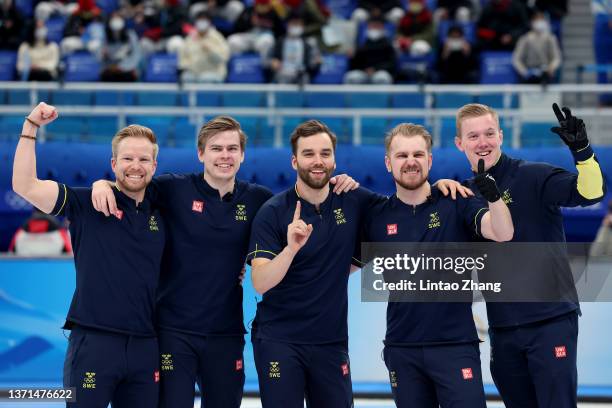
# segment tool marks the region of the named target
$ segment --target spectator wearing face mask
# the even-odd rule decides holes
[[[308,38],[304,36],[304,22],[301,16],[293,13],[289,18],[287,25],[287,32],[285,37],[276,44],[270,64],[270,68],[273,74],[275,83],[307,83],[319,70],[321,63],[321,57],[315,39],[311,37]]]
[[[42,21],[37,21],[29,31],[26,41],[21,44],[18,51],[17,70],[21,77],[30,81],[51,81],[57,78],[60,52],[57,43],[47,41],[47,29]]]
[[[364,22],[371,18],[383,18],[388,21],[397,24],[402,17],[404,16],[405,12],[402,2],[399,0],[358,0],[357,7],[353,12],[351,18],[353,21],[360,22]]]
[[[245,10],[236,23],[235,28],[236,32],[228,37],[228,43],[232,54],[237,54],[249,52],[257,52],[263,60],[270,58],[271,52],[275,44],[275,38],[281,37],[285,33],[284,23],[278,13],[276,8],[272,5],[270,0],[255,0],[255,4]]]
[[[434,13],[434,20],[436,23],[442,20],[452,20],[458,23],[462,23],[463,24],[468,23],[474,20],[480,10],[480,0],[438,0],[436,9]]]
[[[179,57],[178,64],[181,71],[181,81],[186,82],[215,83],[224,82],[227,74],[227,64],[230,54],[230,50],[227,42],[221,33],[218,32],[212,24],[210,14],[203,12],[197,15],[194,25],[194,29],[186,39],[184,44],[179,53]]]
[[[513,53],[513,65],[520,76],[523,83],[548,83],[554,76],[561,63],[561,54],[559,45],[556,36],[550,32],[549,24],[544,13],[539,10],[533,14],[531,22],[531,30],[518,39],[517,45]]]
[[[366,34],[366,40],[363,45],[359,46],[350,62],[350,66],[351,70],[345,75],[344,82],[348,84],[362,84],[366,83],[381,84],[389,84],[393,82],[393,76],[395,72],[396,60],[395,51],[391,42],[387,37],[383,19],[371,19],[368,23]]]
[[[430,52],[434,43],[435,35],[433,21],[431,12],[427,7],[424,0],[412,0],[408,6],[408,10],[398,24],[397,35],[394,45],[398,53],[409,53],[414,56],[421,56]]]
[[[103,64],[103,69],[101,75],[101,80],[109,82],[130,82],[138,80],[138,68],[142,59],[142,54],[138,38],[134,30],[126,28],[124,19],[117,13],[113,13],[107,22],[105,29],[106,36],[104,45],[101,51],[101,60]]]
[[[440,83],[453,84],[472,83],[475,79],[476,60],[471,45],[464,36],[464,32],[461,26],[451,26],[441,49],[438,61],[438,71],[440,75]]]

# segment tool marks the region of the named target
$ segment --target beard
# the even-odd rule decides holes
[[[403,180],[401,177],[401,173],[399,178],[393,175],[395,182],[403,188],[407,190],[416,190],[426,183],[428,178],[428,173],[423,172],[422,168],[414,166],[416,167],[409,167],[405,169],[402,169],[402,172],[406,170],[419,170],[420,178],[412,178],[409,180]]]
[[[144,190],[150,182],[152,178],[145,176],[137,183],[129,183],[125,174],[122,178],[116,177],[116,182],[122,191],[126,191],[132,193],[138,193]]]
[[[329,168],[321,167],[316,167],[311,169],[303,168],[299,166],[297,170],[299,178],[308,186],[313,189],[321,189],[325,187],[330,180],[333,169]],[[324,172],[323,178],[319,179],[314,179],[310,173],[310,170],[319,170]]]

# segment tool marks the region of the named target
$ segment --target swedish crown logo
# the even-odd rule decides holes
[[[435,228],[440,227],[441,224],[438,212],[432,212],[434,213],[430,213],[430,217],[428,227],[428,229],[432,229]]]
[[[343,224],[347,222],[344,214],[341,208],[337,209],[334,209],[333,211],[336,223],[339,225]]]
[[[96,382],[95,384],[96,378],[96,373],[94,372],[85,372],[85,375],[83,381],[82,387],[86,389],[95,389],[96,387]]]
[[[277,361],[272,361],[270,362],[269,373],[269,377],[272,378],[280,378],[280,369],[279,362]]]
[[[246,206],[245,204],[237,204],[236,206],[236,210],[235,219],[238,221],[247,221],[247,217]]]

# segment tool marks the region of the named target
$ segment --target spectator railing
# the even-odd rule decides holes
[[[553,125],[556,121],[551,109],[551,102],[563,102],[566,96],[575,95],[612,93],[612,84],[569,84],[551,85],[544,88],[538,85],[404,85],[375,86],[317,85],[296,86],[292,85],[231,84],[205,85],[188,84],[181,86],[175,84],[42,83],[0,82],[0,92],[29,91],[29,104],[0,104],[0,118],[5,115],[25,114],[49,91],[87,92],[114,91],[123,93],[140,92],[174,92],[181,96],[182,106],[149,106],[126,104],[112,105],[77,104],[65,103],[59,106],[62,115],[77,115],[86,117],[105,116],[117,116],[117,127],[126,126],[127,115],[152,116],[187,116],[196,129],[208,118],[215,115],[225,114],[237,116],[265,118],[274,132],[273,145],[280,146],[286,145],[287,135],[283,135],[283,122],[289,118],[346,118],[352,122],[351,142],[357,146],[363,142],[363,121],[367,118],[379,118],[390,123],[400,121],[404,118],[421,118],[423,122],[432,132],[435,144],[440,146],[443,125],[448,131],[459,105],[441,104],[442,96],[450,94],[467,95],[470,101],[484,102],[487,96],[501,96],[494,106],[499,113],[502,126],[511,136],[511,147],[521,147],[522,141],[521,134],[524,123],[531,122]],[[390,96],[411,95],[423,97],[421,106],[405,108],[399,103],[394,106],[376,107],[334,106],[318,107],[319,101],[324,102],[327,95],[340,94],[349,97],[356,94],[379,94]],[[612,108],[587,108],[571,106],[574,113],[583,118],[589,127],[591,139],[595,144],[612,144]],[[232,92],[242,92],[255,95],[262,95],[264,103],[259,106],[197,106],[198,94],[215,93],[222,95]],[[309,106],[285,107],[276,100],[285,93],[312,97]],[[40,135],[43,141],[45,136],[43,128]]]

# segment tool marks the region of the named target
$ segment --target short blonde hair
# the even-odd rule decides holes
[[[385,138],[385,149],[387,154],[389,153],[391,144],[393,140],[396,136],[403,136],[408,137],[421,136],[425,140],[427,147],[427,151],[431,153],[433,144],[432,137],[426,128],[420,125],[415,124],[411,123],[401,123],[396,126],[388,132]]]
[[[470,104],[467,104],[460,108],[456,116],[456,136],[460,138],[461,136],[461,125],[464,120],[488,115],[489,114],[491,115],[497,124],[499,130],[499,116],[497,112],[492,108],[486,105],[474,103]]]
[[[230,116],[218,116],[205,123],[200,130],[198,135],[197,146],[200,151],[204,152],[207,141],[213,136],[224,131],[236,131],[239,136],[240,149],[244,152],[245,150],[247,137],[244,131],[243,131],[239,122]]]
[[[156,160],[159,151],[159,147],[157,143],[156,137],[154,133],[150,128],[139,125],[133,124],[123,128],[117,132],[113,138],[111,143],[112,147],[112,157],[116,159],[117,157],[117,152],[119,143],[123,140],[130,137],[139,138],[144,138],[150,141],[153,145],[153,159]]]

